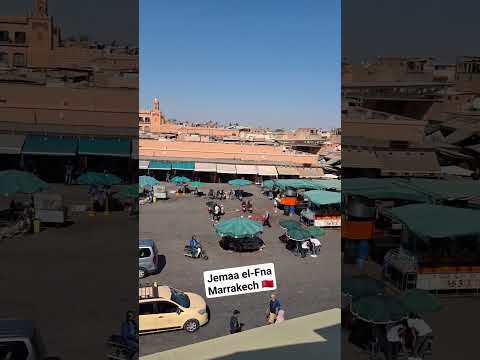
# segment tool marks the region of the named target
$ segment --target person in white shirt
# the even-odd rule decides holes
[[[321,247],[321,243],[320,240],[314,237],[311,237],[310,242],[312,246],[312,257],[317,257]]]
[[[396,359],[400,348],[404,346],[403,338],[406,328],[406,326],[402,323],[389,327],[387,330],[386,339],[387,337],[387,355],[386,353],[387,360]]]
[[[303,241],[300,248],[301,253],[301,257],[304,258],[305,258],[308,252],[309,250],[310,252],[310,244],[309,240],[305,240],[307,241]]]
[[[423,344],[427,336],[431,334],[432,330],[430,326],[422,319],[419,316],[411,314],[407,322],[409,328],[413,329],[414,340],[413,341],[413,356],[418,357],[418,352]]]

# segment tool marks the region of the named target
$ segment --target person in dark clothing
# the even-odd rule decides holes
[[[263,226],[268,226],[270,228],[272,227],[270,221],[270,213],[267,211],[266,210],[263,221]]]
[[[242,331],[243,324],[239,322],[238,316],[240,313],[240,311],[239,310],[235,310],[234,309],[233,314],[230,319],[230,334],[232,334],[237,333]]]
[[[134,314],[131,310],[126,313],[126,318],[121,327],[121,336],[123,341],[127,348],[128,353],[127,355],[129,359],[133,359],[138,352],[139,348],[138,339],[138,328],[136,323],[134,319]]]

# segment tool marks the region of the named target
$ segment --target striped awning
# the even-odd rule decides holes
[[[140,160],[139,163],[139,169],[148,169],[149,167],[149,165],[150,161],[146,160]]]
[[[199,162],[195,163],[195,169],[193,169],[197,172],[217,172],[217,165],[214,163],[197,163]]]
[[[299,175],[298,168],[294,167],[280,166],[276,166],[276,169],[279,175],[284,175],[297,176]]]
[[[20,154],[22,150],[22,147],[25,141],[25,135],[18,135],[0,134],[0,154]]]
[[[233,164],[217,164],[217,173],[236,174],[236,166]]]
[[[257,167],[256,165],[236,165],[236,170],[237,174],[256,175],[257,175],[258,172]]]
[[[154,161],[150,161],[148,167],[148,169],[155,170],[171,170],[172,168],[171,163],[167,161],[156,160]]]
[[[275,166],[262,165],[258,165],[257,167],[258,171],[258,175],[265,176],[277,176],[278,174]]]
[[[299,168],[298,170],[300,178],[320,178],[324,176],[324,172],[322,168]]]
[[[171,166],[173,170],[192,170],[192,172],[195,168],[195,163],[193,162],[172,162]]]

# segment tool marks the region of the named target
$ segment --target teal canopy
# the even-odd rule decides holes
[[[149,162],[148,169],[155,170],[171,170],[172,168],[172,166],[170,162],[166,161],[161,161],[153,160]]]
[[[50,136],[32,135],[28,135],[25,140],[22,152],[23,154],[42,155],[72,156],[77,155],[78,141],[75,137]]]
[[[187,178],[189,177],[181,176],[176,176],[171,179],[171,182],[179,184],[180,183],[186,183],[191,182],[191,179]]]
[[[411,186],[402,179],[383,178],[379,179],[375,178],[354,178],[350,179],[342,179],[342,191],[344,194],[365,197],[372,200],[380,200],[385,199],[394,200],[402,200],[416,202],[429,202],[430,200],[428,193],[420,191]]]
[[[140,176],[139,179],[139,186],[142,187],[149,186],[153,186],[161,183],[153,177],[149,176]]]
[[[188,183],[189,187],[195,188],[198,188],[204,186],[205,184],[199,181],[193,181],[193,182]]]
[[[338,191],[341,191],[342,187],[342,181],[338,179],[311,179],[313,180],[309,180],[314,184],[318,185],[321,189],[330,189]]]
[[[280,220],[279,223],[280,227],[281,227],[286,230],[294,228],[302,228],[301,224],[297,221],[288,219],[284,220]]]
[[[480,210],[428,204],[413,204],[404,206],[397,207],[384,211],[398,221],[402,223],[413,233],[422,238],[452,238],[471,235],[480,235]]]
[[[253,237],[259,235],[263,230],[263,226],[257,222],[251,220],[247,218],[238,217],[226,220],[225,220],[216,225],[215,226],[215,230],[220,236],[225,237],[240,238]]]
[[[274,181],[272,180],[265,180],[264,182],[263,180],[262,187],[268,189],[272,189],[274,185]]]
[[[0,171],[0,195],[8,196],[20,193],[30,194],[44,190],[48,188],[48,184],[43,181],[33,174],[32,173],[14,170],[7,170],[5,171]]]
[[[85,137],[81,137],[78,142],[78,154],[83,155],[113,156],[118,157],[130,157],[131,155],[130,143],[129,139],[96,138]]]
[[[341,204],[341,193],[329,191],[319,190],[311,190],[313,191],[308,191],[303,194],[305,199],[310,200],[314,205],[319,206],[324,205]]]
[[[365,276],[356,276],[354,277],[344,278],[341,283],[342,287],[342,293],[351,296],[355,300],[362,297],[378,295],[379,294],[384,294],[385,290],[385,286],[382,281]]]
[[[77,177],[77,183],[83,185],[90,185],[105,186],[118,185],[123,181],[115,175],[107,173],[91,172],[87,172]]]
[[[252,184],[252,181],[251,181],[244,179],[235,179],[228,181],[228,184],[235,187],[240,187],[247,186]]]
[[[351,307],[351,311],[353,315],[367,322],[378,324],[386,324],[400,321],[409,315],[408,309],[405,308],[399,300],[393,297],[384,295],[374,295],[372,296],[362,297],[357,300],[354,300]]]
[[[189,170],[193,171],[195,168],[195,163],[193,162],[172,162],[171,166],[173,170]]]
[[[309,232],[304,229],[300,227],[291,227],[287,229],[287,233],[286,234],[288,238],[294,241],[302,242],[311,238],[311,236]]]
[[[403,294],[400,298],[401,303],[412,313],[416,314],[420,314],[430,312],[434,312],[441,311],[442,307],[437,297],[425,290],[415,288],[410,290]]]
[[[139,185],[137,184],[133,184],[126,186],[122,187],[120,191],[113,196],[116,198],[122,199],[127,198],[138,198],[139,196]]]
[[[306,231],[310,233],[310,235],[316,238],[318,238],[324,236],[326,232],[325,231],[322,227],[316,226],[311,226],[306,228]]]

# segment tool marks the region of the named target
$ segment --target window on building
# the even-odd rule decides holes
[[[24,32],[15,32],[15,43],[20,44],[25,44],[26,42],[26,33]]]
[[[13,62],[15,66],[26,66],[25,55],[21,53],[15,53],[14,56],[14,60]]]
[[[9,61],[8,60],[8,53],[4,52],[0,52],[0,64],[3,65],[8,65]]]
[[[144,120],[145,123],[150,123],[150,118],[149,117],[145,117]]]
[[[9,32],[7,31],[0,31],[0,41],[6,42],[4,41],[9,41]]]
[[[141,117],[139,117],[139,122],[143,122],[143,118]]]

